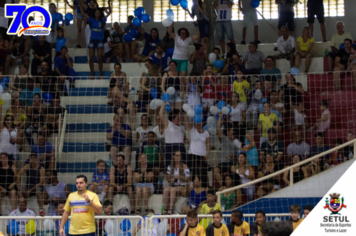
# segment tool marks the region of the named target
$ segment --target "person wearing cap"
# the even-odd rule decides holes
[[[42,90],[34,86],[35,80],[34,82],[34,78],[30,77],[28,77],[27,82],[27,88],[21,91],[20,100],[22,104],[23,105],[27,107],[31,105],[33,102],[33,98],[35,94],[39,94],[42,100]]]
[[[18,173],[17,186],[21,196],[27,198],[31,196],[36,196],[40,211],[39,212],[40,216],[44,216],[45,213],[43,207],[44,204],[43,199],[43,188],[45,177],[45,170],[44,168],[39,162],[37,153],[31,153],[30,155],[30,159],[29,163],[24,166]],[[26,172],[27,179],[26,184],[24,188],[23,189],[21,185],[22,181],[21,182],[22,177]]]
[[[246,52],[243,58],[243,64],[244,66],[247,62],[248,69],[246,70],[246,74],[250,75],[255,74],[260,74],[262,69],[262,62],[266,62],[266,60],[265,56],[261,51],[257,51],[258,45],[256,42],[250,42],[249,47],[248,45],[249,50],[250,51]]]
[[[284,152],[284,147],[283,143],[277,140],[277,133],[275,128],[272,128],[268,129],[268,140],[264,142],[261,144],[260,153],[260,159],[262,163],[265,163],[265,154],[268,153],[272,153],[274,161],[274,162],[278,164],[280,168],[283,168],[284,164],[282,161],[283,156]]]

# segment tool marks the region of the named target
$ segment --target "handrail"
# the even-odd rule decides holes
[[[62,127],[63,125],[62,130],[60,138],[59,153],[60,154],[62,154],[63,150],[64,139],[65,135],[66,127],[67,111],[66,109],[65,112]]]
[[[218,204],[219,203],[220,205],[221,201],[221,197],[220,195],[224,193],[229,192],[246,187],[250,185],[254,185],[255,184],[271,178],[278,175],[285,173],[286,171],[290,171],[290,175],[291,185],[289,186],[293,185],[293,169],[300,166],[326,155],[344,147],[354,144],[354,153],[355,153],[354,157],[356,160],[356,139],[347,142],[343,144],[328,150],[324,152],[307,159],[299,162],[291,166],[285,168],[274,173],[272,173],[266,176],[262,177],[241,185],[235,186],[231,188],[216,192]]]

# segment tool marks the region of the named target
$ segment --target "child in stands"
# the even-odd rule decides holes
[[[250,102],[246,112],[247,120],[246,118],[247,124],[251,127],[256,127],[258,122],[259,114],[259,106],[261,103],[262,98],[263,100],[263,94],[261,90],[261,84],[260,80],[256,80],[258,81],[255,81],[254,90],[248,92],[248,99]],[[252,116],[252,123],[251,121],[251,114]]]
[[[218,203],[216,203],[216,197],[215,192],[213,189],[209,189],[207,192],[207,203],[203,204],[201,210],[201,214],[205,214],[203,215],[209,214],[213,214],[216,210],[220,211],[222,210],[220,204]],[[212,219],[208,217],[207,222],[208,225],[212,223]]]
[[[290,208],[291,217],[288,221],[292,224],[293,228],[293,231],[295,231],[298,226],[302,223],[303,219],[301,219],[299,218],[301,211],[301,207],[297,205],[291,205]]]
[[[89,188],[89,191],[95,192],[97,194],[101,194],[99,195],[99,199],[102,203],[103,200],[107,194],[109,186],[108,186],[110,182],[110,176],[108,172],[105,168],[105,161],[101,160],[98,160],[97,163],[97,169],[94,173],[92,179],[92,183]]]
[[[198,224],[198,220],[197,213],[195,210],[190,210],[187,215],[187,218],[184,226],[182,224],[179,236],[195,235],[200,236],[204,236],[206,235],[204,227]]]
[[[318,119],[316,124],[314,124],[311,128],[306,131],[311,132],[313,132],[316,128],[317,132],[325,133],[323,132],[325,132],[330,128],[331,114],[328,108],[329,107],[329,103],[328,100],[322,100],[319,104],[322,112],[322,116],[321,119]]]
[[[306,205],[308,206],[305,206],[303,210],[304,210],[303,219],[305,219],[310,213],[313,209],[314,207],[310,205]]]
[[[232,235],[244,236],[248,236],[250,233],[250,228],[249,224],[245,221],[242,221],[243,216],[243,212],[240,210],[233,210],[231,214],[231,221],[228,225],[229,234]]]
[[[55,28],[56,46],[56,52],[55,57],[59,56],[62,47],[65,46],[66,42],[66,24],[64,21],[63,24],[62,29],[61,27],[57,27],[57,24],[55,24]]]
[[[112,216],[113,214],[113,203],[111,201],[107,200],[103,202],[103,211],[101,215],[108,216]],[[105,235],[105,226],[107,219],[101,219],[97,220],[97,222],[99,235]]]
[[[221,223],[222,218],[223,220],[222,212],[219,210],[215,210],[212,212],[213,218],[213,224],[210,224],[207,229],[206,231],[206,235],[209,236],[229,236],[229,232],[227,227],[226,225]]]
[[[262,235],[261,231],[261,227],[265,224],[266,216],[265,212],[262,210],[260,210],[255,213],[256,221],[251,223],[250,227],[251,233],[251,235],[256,236]]]
[[[200,99],[200,95],[202,91],[202,88],[201,83],[196,76],[191,76],[193,77],[188,77],[188,81],[186,85],[186,93],[188,93],[188,97],[187,102],[193,109],[195,107],[193,106],[199,105],[201,104]]]
[[[297,105],[297,106],[294,110],[294,114],[295,126],[291,128],[293,128],[293,130],[301,127],[305,132],[306,126],[305,117],[306,119],[305,110],[302,102],[298,102]]]

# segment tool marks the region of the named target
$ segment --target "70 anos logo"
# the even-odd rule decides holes
[[[52,23],[52,19],[51,15],[47,9],[42,6],[38,5],[14,4],[5,4],[5,18],[14,18],[7,32],[8,35],[17,35],[19,36],[23,34],[26,35],[49,35],[51,30],[50,27]],[[28,20],[30,16],[34,12],[40,13],[43,17],[43,21],[33,21],[29,24]]]

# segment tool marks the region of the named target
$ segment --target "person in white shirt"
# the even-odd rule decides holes
[[[287,26],[282,26],[280,30],[282,35],[278,38],[276,43],[275,46],[274,51],[276,51],[278,50],[281,54],[273,56],[276,58],[274,59],[286,59],[290,61],[290,66],[293,67],[294,65],[294,61],[295,43],[295,39],[293,36],[289,35],[289,32]]]
[[[16,216],[28,216],[35,217],[36,215],[34,211],[30,209],[27,208],[27,201],[25,198],[21,197],[18,204],[19,206],[18,208],[10,212],[9,217]],[[17,222],[19,226],[19,230],[18,235],[23,236],[28,235],[26,232],[26,225],[29,220],[30,219],[16,219],[16,223]],[[10,224],[12,220],[7,220],[6,224],[7,226],[7,234],[10,235],[9,230],[9,224]],[[37,222],[36,225],[37,227]]]
[[[332,36],[331,43],[331,50],[328,55],[328,59],[329,71],[333,71],[335,58],[337,53],[340,49],[340,45],[342,45],[343,44],[345,39],[350,39],[353,41],[352,35],[348,32],[344,31],[344,24],[341,20],[336,23],[336,27],[337,33]]]
[[[191,37],[187,28],[181,28],[178,30],[178,34],[175,34],[172,29],[173,29],[173,23],[168,29],[168,33],[175,41],[174,54],[173,52],[172,60],[177,62],[178,66],[177,67],[177,72],[179,72],[181,76],[183,76],[187,75],[188,67],[188,48],[190,43],[199,39],[200,35],[198,26],[194,21],[194,25],[196,29],[196,35],[192,36]]]
[[[137,144],[139,144],[141,148],[143,142],[147,141],[147,136],[148,132],[153,131],[153,127],[150,124],[150,120],[146,113],[141,116],[141,126],[139,126],[136,130],[137,134],[136,138]]]

